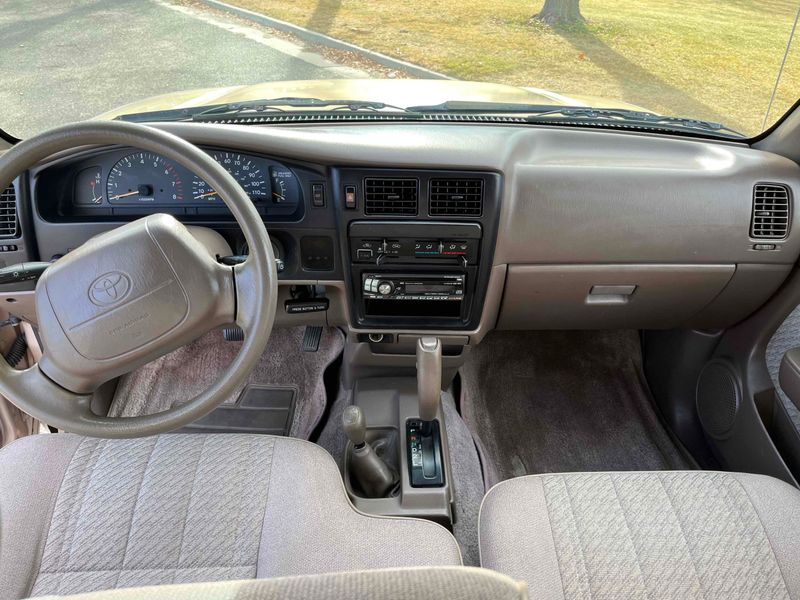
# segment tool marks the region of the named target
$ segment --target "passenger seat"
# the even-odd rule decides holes
[[[694,471],[551,474],[527,476],[505,481],[492,488],[483,500],[479,520],[479,540],[482,566],[528,583],[531,598],[546,599],[745,599],[800,599],[800,491],[781,481],[760,475]]]

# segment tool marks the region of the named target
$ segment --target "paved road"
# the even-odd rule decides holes
[[[52,126],[88,118],[120,105],[154,95],[186,89],[256,83],[265,81],[349,77],[364,75],[324,60],[283,39],[270,36],[268,31],[202,8],[171,3],[163,0],[0,0],[0,127],[15,135],[25,137]]]

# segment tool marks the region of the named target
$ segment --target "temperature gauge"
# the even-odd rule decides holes
[[[75,186],[73,199],[74,205],[99,205],[103,203],[103,189],[101,168],[99,166],[87,168],[79,172],[75,179]]]

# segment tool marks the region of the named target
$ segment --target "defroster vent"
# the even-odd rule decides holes
[[[17,237],[18,223],[16,205],[16,193],[12,184],[0,193],[0,238],[12,238]]]
[[[483,205],[483,179],[432,179],[430,190],[430,216],[481,216]]]
[[[760,183],[754,186],[752,221],[750,234],[752,238],[761,239],[774,239],[785,238],[789,231],[790,203],[790,195],[789,190],[785,185]]]
[[[373,178],[365,178],[365,213],[369,215],[416,215],[418,204],[418,180],[409,178],[397,179]]]

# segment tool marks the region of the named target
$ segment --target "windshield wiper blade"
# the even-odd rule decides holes
[[[716,132],[728,132],[737,136],[746,137],[740,132],[720,123],[698,119],[661,115],[652,112],[627,109],[597,108],[578,106],[560,106],[549,104],[535,104],[492,102],[449,101],[436,105],[424,105],[407,107],[409,111],[423,113],[513,113],[528,116],[530,122],[554,122],[560,119],[546,119],[542,117],[560,117],[566,119],[636,122],[651,125],[670,125],[685,128]]]
[[[235,102],[195,107],[162,110],[149,112],[120,115],[115,119],[134,122],[185,121],[211,121],[243,113],[282,112],[291,112],[290,108],[315,109],[326,110],[331,112],[344,110],[352,112],[365,111],[377,112],[382,111],[390,111],[396,113],[406,113],[410,112],[405,108],[381,102],[372,101],[341,99],[326,100],[317,98],[297,97],[282,97],[280,98]]]
[[[353,112],[365,110],[374,111],[390,110],[396,112],[409,112],[404,108],[382,102],[348,99],[333,99],[327,100],[318,98],[296,97],[282,97],[273,99],[238,102],[212,106],[192,115],[192,120],[206,120],[210,117],[230,116],[250,112],[290,112],[283,108],[315,108],[333,110],[347,110]]]
[[[745,135],[721,123],[699,119],[664,115],[645,111],[639,111],[627,109],[607,109],[584,107],[563,107],[535,114],[536,118],[552,115],[560,115],[566,117],[575,117],[582,119],[615,120],[657,125],[674,125],[687,128],[691,128],[719,132],[725,131],[744,137]]]
[[[451,100],[435,105],[427,105],[411,106],[405,109],[412,112],[427,113],[502,113],[508,112],[515,113],[536,113],[553,110],[554,105],[550,104],[533,104],[481,101],[455,101]]]

